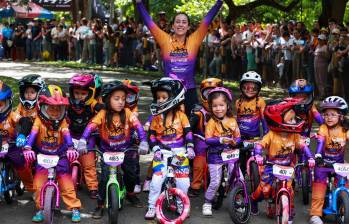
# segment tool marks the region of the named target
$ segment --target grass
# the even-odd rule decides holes
[[[0,76],[0,80],[10,87],[13,93],[13,106],[16,107],[18,105],[19,101],[19,95],[18,80],[10,77]]]

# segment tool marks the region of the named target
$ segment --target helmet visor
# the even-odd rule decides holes
[[[10,103],[10,99],[5,99],[7,100],[1,100],[0,103],[0,113],[3,113],[7,111],[11,105]]]
[[[60,105],[49,105],[45,104],[41,106],[41,111],[48,119],[53,120],[62,120],[64,118],[66,109],[66,106]]]
[[[208,97],[210,90],[214,89],[212,88],[206,88],[202,90],[202,97],[205,101],[206,99],[207,101]]]

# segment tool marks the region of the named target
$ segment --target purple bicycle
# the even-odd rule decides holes
[[[229,213],[233,223],[243,224],[248,222],[250,218],[251,206],[245,182],[241,177],[239,166],[239,159],[240,149],[231,149],[233,150],[223,151],[221,154],[223,162],[227,166],[230,173],[225,190],[228,196],[229,204]],[[233,165],[232,171],[228,168]]]

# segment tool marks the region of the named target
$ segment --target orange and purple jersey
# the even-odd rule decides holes
[[[262,149],[266,150],[266,157],[267,161],[280,165],[284,165],[288,166],[291,165],[294,160],[295,156],[295,150],[303,150],[308,158],[313,158],[312,154],[310,150],[306,145],[305,140],[299,133],[277,132],[270,130],[257,145],[255,151],[256,154],[262,155]]]
[[[324,121],[321,115],[317,109],[315,105],[312,105],[311,109],[307,111],[309,113],[298,113],[298,116],[301,118],[305,121],[304,128],[302,135],[303,136],[309,137],[311,132],[313,120],[315,119],[316,122],[321,125],[325,122]]]
[[[237,122],[243,139],[249,139],[257,137],[260,137],[260,123],[262,124],[263,132],[264,136],[268,131],[268,127],[263,115],[266,104],[263,98],[258,97],[248,100],[244,98],[239,98],[241,99],[236,100],[235,104],[237,112]]]
[[[344,156],[345,148],[347,140],[349,140],[349,131],[342,127],[343,126],[338,126],[330,129],[324,124],[320,126],[317,139],[318,139],[318,143],[316,152],[317,154],[321,154],[323,159],[327,162],[330,163],[343,163],[344,161]]]
[[[119,113],[115,114],[112,119],[113,126],[108,128],[107,121],[107,110],[103,109],[95,116],[87,126],[82,136],[83,139],[88,139],[92,132],[98,131],[100,137],[101,143],[101,151],[123,151],[127,149],[132,145],[131,138],[131,130],[134,129],[137,131],[139,139],[142,141],[146,141],[146,135],[142,126],[140,122],[136,116],[127,108],[124,109],[125,115],[125,124],[123,124]]]
[[[16,122],[19,120],[20,116],[15,112],[11,111],[5,120],[3,120],[0,124],[0,128],[2,141],[8,143],[15,140],[17,136],[16,135],[16,131],[15,126],[16,128]]]
[[[187,37],[184,43],[178,41],[171,35],[160,29],[156,24],[151,18],[147,11],[142,2],[137,3],[137,8],[144,21],[145,24],[148,28],[154,37],[156,41],[160,47],[164,65],[165,74],[168,76],[171,74],[175,74],[178,78],[185,81],[185,85],[187,89],[191,89],[196,87],[194,78],[195,72],[196,58],[200,47],[203,40],[207,33],[209,25],[210,25],[213,19],[218,12],[223,3],[222,0],[217,0],[216,4],[213,6],[201,23],[196,31]]]
[[[150,126],[150,135],[149,139],[151,148],[157,145],[164,147],[167,149],[178,148],[184,147],[189,144],[193,144],[193,138],[188,118],[182,111],[177,111],[171,119],[167,117],[166,121],[164,121],[164,114],[160,114],[153,117]]]
[[[57,130],[53,130],[38,117],[34,121],[32,129],[28,137],[26,147],[31,147],[35,150],[40,153],[54,155],[63,155],[68,147],[72,147],[73,145],[72,139],[69,130],[67,121],[64,119],[59,126]]]
[[[226,118],[222,120],[218,120],[212,117],[208,122],[205,129],[205,135],[206,143],[208,146],[207,150],[208,152],[208,164],[219,164],[223,163],[222,159],[220,154],[223,150],[228,149],[233,147],[233,145],[221,143],[220,140],[223,137],[230,138],[234,140],[236,144],[234,145],[240,144],[241,140],[240,132],[237,121],[233,117],[229,118]]]
[[[22,117],[28,117],[32,118],[33,121],[37,116],[38,114],[38,107],[36,106],[31,109],[27,109],[20,103],[17,108],[16,110],[16,114],[17,113]]]

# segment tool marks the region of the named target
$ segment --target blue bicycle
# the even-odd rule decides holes
[[[15,172],[12,166],[8,161],[6,158],[6,154],[8,153],[8,149],[0,147],[0,197],[4,199],[8,205],[12,203],[14,198],[15,193],[16,191],[17,195],[21,195],[25,192],[21,186],[21,182],[19,178]]]
[[[327,169],[332,168],[333,172],[329,176],[326,195],[325,198],[325,202],[323,212],[324,215],[334,215],[336,219],[336,223],[340,224],[349,223],[349,191],[346,185],[348,181],[347,177],[349,176],[349,163],[336,163],[332,164],[326,163],[322,166],[319,166],[318,169]],[[334,181],[336,176],[340,176],[336,187],[335,181]]]

